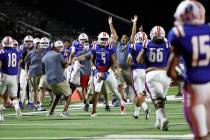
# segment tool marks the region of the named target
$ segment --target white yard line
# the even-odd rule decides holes
[[[73,125],[82,125],[80,124],[89,125],[93,125],[98,123],[93,123],[91,122],[92,123],[87,122],[89,123],[84,122],[80,123],[76,122],[78,123],[70,122],[72,123],[56,123],[56,122],[52,124],[52,123],[47,124],[49,123],[42,124],[44,123],[40,123],[34,122],[36,123],[22,123],[18,124],[14,123],[15,124],[11,123],[2,123],[1,126],[60,126],[58,125],[65,126],[69,126],[70,124]],[[135,122],[131,123],[113,123],[109,125],[134,125],[137,123]],[[169,123],[169,127],[171,125],[187,125],[187,123]],[[154,125],[154,123],[138,123],[138,125]]]

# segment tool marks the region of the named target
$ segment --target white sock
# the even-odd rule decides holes
[[[14,107],[16,111],[20,108],[19,105],[19,101],[16,99],[15,98],[12,102]]]
[[[3,109],[4,105],[2,104],[0,104],[0,112],[4,110]]]
[[[146,102],[143,102],[142,104],[142,108],[143,106],[144,111],[148,109],[148,106]]]
[[[165,111],[163,108],[159,108],[157,111],[157,112],[159,119],[166,118]]]
[[[159,124],[160,120],[159,115],[158,114],[159,110],[156,110],[156,122],[158,122]]]
[[[140,107],[136,106],[135,107],[135,115],[139,115]]]

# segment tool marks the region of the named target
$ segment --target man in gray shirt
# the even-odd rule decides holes
[[[129,87],[131,87],[132,82],[130,74],[131,72],[131,67],[127,62],[127,60],[129,52],[128,47],[129,49],[130,42],[134,42],[134,37],[136,33],[136,24],[138,17],[135,15],[133,19],[131,19],[131,20],[133,24],[132,31],[130,39],[130,41],[129,43],[129,38],[127,35],[123,34],[120,41],[118,41],[118,36],[116,31],[113,25],[112,17],[109,17],[108,20],[109,25],[111,33],[111,41],[115,43],[117,47],[116,49],[116,53],[118,66],[121,71],[122,72],[116,73],[116,75],[118,82],[118,89],[121,94],[122,98],[126,101],[125,97],[124,84],[125,82],[127,86],[126,91],[127,96],[129,96]]]
[[[49,112],[48,116],[50,116],[54,114],[54,110],[58,102],[62,95],[63,94],[65,98],[65,103],[64,108],[62,114],[60,114],[60,116],[65,117],[69,116],[67,111],[71,101],[71,96],[72,92],[71,91],[68,83],[66,82],[64,74],[64,67],[65,69],[68,65],[68,63],[60,52],[60,48],[64,47],[63,46],[63,43],[60,41],[56,41],[53,46],[51,51],[47,52],[47,54],[43,57],[42,62],[43,67],[46,75],[47,82],[50,86],[55,96],[52,103],[51,108]]]
[[[26,57],[25,69],[26,73],[26,80],[30,80],[29,81],[32,86],[33,92],[33,97],[31,96],[33,98],[33,102],[35,109],[35,110],[40,111],[44,111],[45,109],[41,106],[39,97],[38,92],[38,87],[40,80],[41,76],[43,73],[42,65],[41,63],[43,55],[40,48],[40,42],[39,38],[35,38],[33,41],[34,47],[33,49],[29,51]]]

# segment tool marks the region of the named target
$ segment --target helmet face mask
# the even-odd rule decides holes
[[[101,32],[98,36],[98,41],[99,45],[104,46],[108,45],[109,43],[109,37],[108,33],[104,32]]]
[[[176,25],[189,24],[193,24],[197,25],[200,24],[204,24],[205,22],[205,9],[201,3],[197,1],[191,0],[185,0],[181,2],[178,6],[174,15],[175,20],[174,24]]]
[[[50,46],[50,42],[48,38],[46,37],[42,37],[40,40],[40,48],[48,48]]]
[[[79,43],[83,45],[85,45],[89,44],[88,35],[84,33],[81,33],[78,38]]]
[[[24,43],[28,48],[29,46],[29,48],[33,46],[33,37],[31,35],[27,35],[24,39]]]

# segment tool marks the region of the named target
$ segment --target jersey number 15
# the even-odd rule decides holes
[[[198,36],[193,36],[191,40],[192,46],[192,65],[193,67],[200,66],[205,66],[209,64],[210,60],[210,36],[208,35],[202,35]]]

